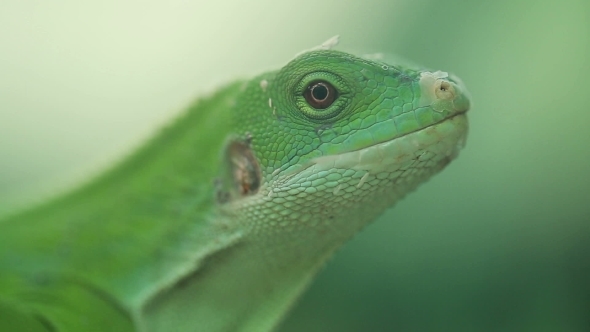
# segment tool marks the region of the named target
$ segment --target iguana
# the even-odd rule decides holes
[[[466,113],[471,103],[462,82],[445,72],[424,70],[333,50],[334,39],[319,47],[302,53],[279,69],[229,84],[189,107],[181,116],[118,165],[70,193],[0,221],[0,331],[272,331],[335,249],[417,186],[445,167],[464,145],[468,127]]]

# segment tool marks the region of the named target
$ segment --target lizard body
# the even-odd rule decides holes
[[[55,200],[0,221],[0,330],[61,331],[264,331],[274,328],[329,256],[350,237],[417,186],[445,167],[457,154],[466,139],[469,98],[459,80],[441,71],[418,70],[329,49],[329,45],[300,54],[281,69],[227,85],[211,96],[197,101],[178,119],[116,167],[76,190]]]

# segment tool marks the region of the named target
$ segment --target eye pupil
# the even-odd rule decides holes
[[[316,109],[325,109],[329,107],[336,100],[337,96],[337,91],[332,84],[325,81],[316,81],[309,84],[304,94],[305,99],[310,106]]]
[[[311,93],[314,98],[319,101],[323,101],[324,100],[328,97],[329,93],[329,91],[327,87],[322,83],[318,83],[311,88]]]

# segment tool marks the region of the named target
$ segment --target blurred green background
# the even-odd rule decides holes
[[[590,4],[587,0],[539,1],[412,1],[408,0],[322,1],[159,1],[24,1],[2,0],[0,7],[0,215],[65,190],[120,158],[180,111],[194,97],[210,91],[237,76],[247,76],[286,62],[296,53],[340,33],[340,50],[394,53],[432,68],[453,72],[463,79],[473,95],[474,106],[470,114],[471,130],[466,149],[451,166],[360,233],[330,261],[279,331],[590,331],[590,84]]]

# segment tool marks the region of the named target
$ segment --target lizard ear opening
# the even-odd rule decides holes
[[[221,184],[222,188],[217,188],[217,197],[224,197],[218,200],[222,203],[238,198],[256,194],[261,184],[261,176],[259,163],[253,153],[249,141],[231,140],[226,146],[225,150],[224,167],[225,170]]]

